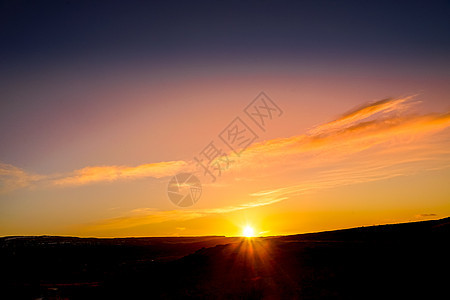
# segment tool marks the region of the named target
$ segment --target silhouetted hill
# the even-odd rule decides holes
[[[286,240],[338,240],[342,241],[357,240],[373,240],[380,239],[384,240],[393,239],[428,238],[434,234],[450,233],[450,217],[449,217],[438,220],[431,220],[414,222],[394,224],[379,225],[329,231],[294,235],[285,236],[279,238]]]
[[[398,299],[422,297],[426,299],[441,298],[446,295],[450,249],[448,241],[450,224],[450,217],[439,220],[356,228],[298,235],[247,239],[243,238],[211,237],[160,238],[91,239],[65,237],[10,237],[0,238],[1,266],[7,278],[3,283],[2,293],[7,299],[91,299],[118,298],[133,299],[177,299],[181,298],[222,299]]]

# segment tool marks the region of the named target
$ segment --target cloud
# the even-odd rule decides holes
[[[380,113],[389,113],[395,111],[397,112],[404,111],[411,106],[411,102],[407,102],[414,97],[412,96],[408,97],[395,99],[385,99],[369,103],[361,106],[344,114],[336,120],[327,123],[316,127],[310,131],[310,134],[317,135],[324,133],[328,134],[334,131],[339,129],[348,127],[355,123],[359,122],[365,119],[375,116]]]
[[[40,186],[50,187],[55,186],[63,187],[70,186],[77,186],[102,182],[110,182],[120,180],[130,180],[142,178],[160,178],[173,175],[185,170],[189,170],[188,162],[183,161],[171,161],[158,163],[144,164],[132,167],[128,166],[91,166],[80,169],[64,174],[57,174],[43,175],[33,174],[11,165],[0,163],[0,192],[5,193],[20,188]]]
[[[262,154],[273,157],[277,156],[282,158],[286,155],[295,155],[309,153],[315,154],[321,151],[329,149],[338,150],[345,150],[346,153],[351,152],[358,152],[388,141],[392,141],[391,138],[396,137],[398,142],[402,137],[419,138],[421,134],[428,134],[436,132],[449,127],[450,123],[450,114],[435,114],[421,115],[399,114],[404,108],[404,103],[405,99],[393,99],[391,100],[384,100],[363,107],[359,110],[345,115],[340,119],[318,126],[305,134],[288,138],[276,139],[253,145],[244,152],[244,156],[249,160],[254,156]],[[379,115],[376,119],[370,120],[366,120],[375,115]]]
[[[19,168],[9,164],[0,163],[0,193],[6,193],[16,189],[22,188],[28,186],[32,183],[42,179],[44,176],[29,173]]]
[[[424,214],[419,214],[414,217],[418,218],[422,218],[433,217],[437,216],[437,214],[431,213],[422,213]]]
[[[188,165],[183,161],[171,161],[169,162],[164,162],[148,164],[143,164],[135,167],[119,166],[100,166],[86,167],[82,169],[76,170],[69,174],[60,178],[57,178],[51,181],[55,185],[63,186],[72,185],[82,185],[92,183],[107,181],[113,181],[127,179],[133,179],[149,177],[158,178],[169,176],[177,173]]]
[[[429,170],[450,168],[450,113],[420,114],[412,111],[411,107],[418,103],[410,97],[395,99],[386,99],[364,105],[343,115],[335,120],[315,127],[304,134],[286,138],[280,138],[254,144],[249,147],[237,158],[233,157],[234,161],[219,180],[221,184],[211,185],[207,188],[220,190],[238,181],[247,180],[250,185],[256,182],[261,182],[265,189],[256,189],[242,196],[242,204],[200,209],[168,210],[161,211],[147,208],[136,209],[123,216],[100,221],[88,226],[91,230],[116,229],[173,221],[183,221],[215,214],[221,214],[274,204],[300,194],[338,186],[361,183],[408,175]],[[41,175],[31,174],[13,166],[4,164],[0,164],[0,174],[3,189],[10,190],[44,183],[50,186],[76,186],[108,181],[129,180],[147,177],[159,178],[173,175],[182,171],[195,171],[195,164],[189,161],[170,161],[134,166],[91,166],[65,174]]]
[[[316,127],[305,134],[288,138],[272,140],[254,145],[244,152],[241,163],[233,166],[241,171],[252,172],[261,180],[268,176],[272,177],[272,187],[251,193],[252,198],[269,195],[276,197],[286,197],[314,190],[408,175],[423,171],[450,168],[450,114],[413,114],[409,108],[417,103],[408,98],[388,99],[368,104],[350,112],[331,122]],[[275,183],[278,177],[287,179],[295,184]],[[263,169],[272,170],[264,173]]]
[[[139,208],[131,211],[125,216],[103,220],[95,223],[84,226],[84,230],[92,231],[129,228],[132,227],[159,223],[173,221],[185,221],[193,219],[212,215],[228,213],[246,209],[270,205],[285,200],[285,198],[277,198],[267,197],[255,201],[238,205],[227,206],[218,208],[196,209],[172,210],[158,211],[151,208]]]
[[[96,222],[87,226],[90,230],[117,229],[173,221],[184,221],[216,214],[223,214],[241,210],[270,205],[300,194],[333,187],[379,180],[450,167],[450,140],[449,136],[450,114],[414,114],[410,108],[418,103],[410,97],[394,99],[386,99],[366,104],[345,114],[334,120],[315,127],[304,134],[286,138],[280,138],[254,144],[247,148],[240,157],[235,159],[230,168],[220,180],[220,184],[211,184],[209,188],[219,190],[231,185],[236,181],[246,180],[250,183],[263,182],[266,189],[255,190],[243,196],[241,204],[200,209],[168,210],[160,210],[145,208],[136,209],[125,215]],[[169,161],[133,166],[90,166],[64,174],[38,175],[29,173],[19,168],[5,164],[0,164],[0,176],[3,190],[9,191],[13,189],[42,184],[61,187],[152,177],[159,178],[173,175],[182,171],[195,171],[195,163],[188,161]]]

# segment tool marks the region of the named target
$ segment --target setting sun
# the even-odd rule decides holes
[[[254,233],[254,229],[252,227],[248,226],[246,226],[243,230],[243,236],[248,237],[254,237],[255,235]]]

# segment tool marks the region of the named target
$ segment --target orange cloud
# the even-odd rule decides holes
[[[37,181],[43,178],[43,175],[32,174],[25,171],[19,168],[9,164],[0,163],[0,193],[4,193],[9,192],[16,189],[21,188],[28,186],[33,182]]]
[[[350,112],[335,120],[316,127],[305,134],[286,138],[275,139],[252,145],[238,158],[233,158],[234,162],[215,185],[209,185],[213,189],[220,189],[242,178],[265,183],[265,190],[256,190],[242,197],[244,204],[194,210],[148,211],[134,212],[132,216],[121,217],[107,221],[102,226],[127,227],[173,220],[183,220],[200,217],[210,214],[226,213],[258,206],[276,203],[297,194],[332,187],[371,181],[412,174],[422,171],[450,167],[450,114],[412,114],[410,107],[416,103],[409,98],[387,99],[368,104]],[[126,180],[148,177],[160,178],[173,175],[182,171],[195,171],[195,163],[187,161],[170,161],[135,166],[93,166],[73,171],[67,174],[41,175],[30,174],[10,165],[0,164],[0,175],[4,191],[40,184],[47,186],[75,186],[109,181]]]
[[[394,111],[398,112],[406,110],[411,104],[411,102],[407,102],[412,99],[412,96],[403,98],[395,99],[385,99],[370,103],[366,104],[343,115],[339,118],[333,121],[316,127],[309,133],[313,135],[318,135],[322,133],[329,133],[343,128],[348,127],[352,124],[374,116],[379,113],[383,113],[385,114]]]
[[[255,182],[262,182],[266,189],[256,190],[240,197],[243,203],[214,207],[199,209],[169,210],[162,211],[145,208],[133,210],[126,215],[101,221],[85,226],[86,230],[101,230],[127,228],[148,224],[153,224],[171,221],[183,221],[215,214],[223,214],[246,209],[274,204],[299,194],[344,185],[360,183],[412,174],[419,172],[450,167],[450,114],[422,114],[412,113],[411,108],[416,102],[409,98],[387,99],[367,104],[345,114],[333,121],[317,126],[304,134],[287,138],[280,138],[254,144],[245,150],[240,157],[236,158],[229,169],[218,179],[219,183],[211,184],[209,188],[219,190],[243,178]],[[195,163],[188,161],[170,161],[134,166],[91,166],[65,174],[42,175],[30,174],[11,165],[0,164],[0,177],[4,191],[35,185],[43,184],[47,187],[56,186],[62,187],[83,185],[107,181],[130,180],[147,177],[159,178],[173,175],[182,171],[195,171]]]
[[[79,170],[75,170],[72,174],[53,180],[52,183],[56,185],[81,185],[91,183],[107,181],[112,181],[126,179],[134,179],[148,177],[159,178],[167,176],[170,176],[179,172],[187,166],[187,163],[183,161],[171,161],[169,162],[164,162],[140,165],[135,167],[119,166],[100,166],[86,167]]]
[[[238,164],[232,166],[240,172],[252,173],[262,181],[266,177],[272,178],[269,182],[273,187],[251,193],[252,198],[270,195],[274,197],[284,197],[319,189],[371,181],[413,174],[421,171],[450,168],[450,114],[426,114],[422,115],[412,114],[407,108],[414,104],[406,102],[409,98],[384,100],[369,104],[349,113],[334,121],[318,126],[304,135],[289,138],[272,140],[252,146],[246,151]],[[273,183],[278,178],[286,178],[291,182],[298,181],[294,184]]]
[[[134,167],[124,166],[97,166],[87,167],[65,174],[58,174],[44,175],[32,174],[11,165],[4,164],[0,164],[0,192],[8,192],[20,188],[42,186],[48,187],[55,186],[65,187],[66,186],[75,186],[103,182],[109,182],[119,180],[128,180],[151,177],[154,178],[160,178],[173,175],[184,170],[189,170],[188,163],[183,161],[170,161],[168,162],[163,162],[139,165]]]
[[[285,200],[287,198],[265,198],[248,203],[237,205],[218,208],[200,209],[171,210],[159,211],[149,208],[142,208],[133,210],[126,216],[119,217],[100,221],[90,225],[84,226],[83,230],[92,231],[115,229],[120,229],[151,224],[173,221],[184,221],[216,214],[220,214],[229,213],[241,210],[258,207],[269,205]]]

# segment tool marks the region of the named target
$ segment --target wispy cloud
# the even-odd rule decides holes
[[[313,135],[318,135],[322,133],[330,134],[335,131],[340,129],[347,128],[353,124],[377,115],[378,114],[387,114],[395,111],[397,113],[407,110],[414,102],[407,102],[414,97],[412,96],[408,97],[395,99],[385,99],[373,102],[363,105],[344,114],[336,120],[327,123],[316,127],[309,132]]]
[[[289,185],[281,184],[279,186],[251,193],[251,197],[260,197],[269,195],[273,197],[286,197],[314,190],[338,186],[372,181],[413,174],[421,171],[441,169],[450,167],[450,132],[446,129],[450,128],[450,114],[422,114],[412,113],[409,108],[416,103],[409,98],[389,99],[367,104],[331,122],[316,127],[303,135],[269,141],[253,146],[245,152],[242,160],[243,168],[239,165],[234,166],[250,172],[252,167],[259,168],[262,164],[255,164],[254,161],[265,161],[264,168],[279,170],[279,173],[254,171],[261,179],[269,174],[274,177],[295,178],[297,183]]]
[[[414,217],[419,218],[423,218],[436,217],[437,215],[438,214],[430,213],[422,213],[424,214],[419,214]]]
[[[53,184],[62,186],[71,185],[81,185],[98,182],[109,181],[114,181],[124,179],[134,179],[148,177],[159,178],[175,174],[187,166],[187,163],[183,161],[171,161],[169,162],[164,162],[148,164],[143,164],[135,167],[121,166],[98,166],[86,167],[59,178],[52,180]]]
[[[16,189],[25,187],[29,186],[33,182],[41,180],[44,176],[40,175],[29,173],[24,170],[9,164],[0,163],[0,193],[5,193]]]
[[[270,205],[285,200],[285,198],[261,198],[260,200],[242,204],[217,208],[199,209],[171,210],[160,211],[150,208],[142,208],[133,210],[124,216],[100,221],[84,226],[84,230],[90,231],[94,231],[114,229],[120,229],[151,224],[173,221],[185,221],[197,218],[220,214],[229,213],[241,210]]]
[[[19,188],[23,188],[31,186],[43,186],[47,187],[56,186],[62,187],[69,186],[76,186],[104,182],[110,182],[120,180],[130,180],[149,177],[156,178],[160,178],[173,175],[183,170],[189,170],[188,162],[182,161],[169,161],[156,163],[137,165],[139,166],[91,166],[76,170],[69,173],[44,175],[34,174],[8,164],[0,164],[0,192],[5,193]]]
[[[275,139],[252,145],[244,153],[237,163],[233,163],[232,168],[242,170],[262,166],[268,169],[275,167],[279,169],[284,161],[299,168],[312,167],[322,165],[345,158],[360,152],[385,144],[384,152],[393,152],[406,151],[405,147],[409,144],[409,152],[422,148],[423,154],[430,141],[425,139],[426,136],[449,127],[450,121],[450,114],[412,114],[408,113],[411,106],[417,103],[409,97],[396,99],[386,99],[364,105],[343,115],[336,120],[317,126],[305,134],[287,138]],[[75,186],[109,181],[126,180],[147,177],[159,178],[173,175],[181,171],[195,170],[195,164],[190,161],[168,161],[131,166],[90,166],[64,174],[52,174],[48,175],[34,174],[8,164],[0,164],[0,191],[8,191],[33,185],[42,184],[53,186]],[[435,145],[433,149],[427,149],[435,152],[440,149]],[[443,155],[449,153],[440,148]],[[264,164],[260,163],[264,158]]]
[[[135,211],[130,215],[102,221],[91,226],[90,230],[115,229],[172,221],[182,221],[214,214],[220,214],[277,203],[299,194],[339,186],[367,182],[412,174],[421,171],[450,167],[450,135],[448,131],[440,136],[436,134],[450,127],[450,114],[410,114],[408,108],[414,105],[409,98],[389,99],[367,104],[333,121],[316,127],[305,134],[288,138],[276,139],[252,145],[243,154],[231,167],[244,177],[255,177],[263,181],[265,176],[275,182],[277,177],[284,178],[288,177],[297,184],[281,184],[280,186],[250,193],[250,201],[239,205],[216,208],[160,211],[147,209]]]
[[[179,221],[274,204],[299,194],[339,186],[360,183],[413,174],[423,171],[450,168],[450,113],[438,114],[419,114],[410,108],[418,102],[409,97],[397,99],[388,99],[366,104],[330,122],[317,126],[304,134],[287,138],[274,139],[252,145],[231,165],[231,169],[221,178],[219,185],[210,185],[210,189],[219,189],[245,177],[250,182],[265,182],[267,187],[262,190],[256,190],[244,196],[241,204],[228,206],[211,203],[212,208],[161,211],[147,208],[135,210],[123,216],[101,221],[89,226],[94,230],[121,228],[172,221]],[[0,175],[2,182],[2,189],[7,190],[43,183],[52,186],[76,186],[107,181],[128,180],[146,177],[160,178],[195,169],[195,164],[188,161],[169,161],[132,167],[126,166],[91,166],[65,174],[42,175],[30,174],[11,165],[0,164]]]

